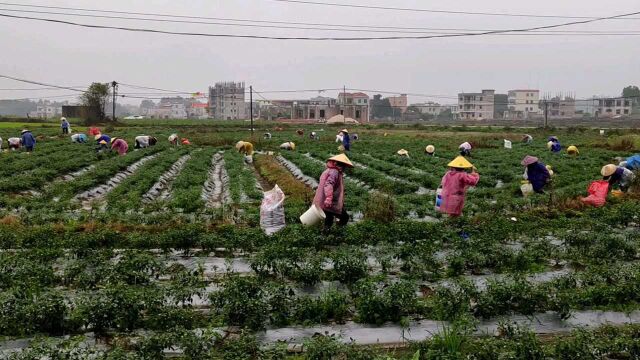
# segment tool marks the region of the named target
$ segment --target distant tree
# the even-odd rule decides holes
[[[443,111],[437,116],[438,121],[439,120],[452,120],[453,118],[453,114],[451,110],[449,109],[447,109]]]
[[[637,106],[640,102],[640,88],[637,86],[628,86],[624,88],[622,92],[622,96],[626,98],[632,98],[633,104]]]
[[[140,103],[140,108],[143,109],[151,109],[155,108],[155,103],[151,100],[142,100],[141,105]]]
[[[373,96],[373,98],[370,102],[372,118],[376,119],[380,119],[389,117],[393,117],[395,113],[388,99],[382,99],[382,95],[378,94]]]
[[[92,83],[89,87],[86,92],[81,95],[80,98],[81,103],[85,106],[95,107],[99,113],[99,120],[103,121],[106,117],[105,112],[105,108],[111,93],[110,89],[110,85],[105,83]]]

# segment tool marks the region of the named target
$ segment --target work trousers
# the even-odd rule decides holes
[[[324,229],[327,231],[331,228],[333,224],[336,217],[337,217],[339,222],[339,226],[344,226],[348,223],[349,219],[349,216],[346,210],[347,209],[343,209],[341,214],[338,214],[327,211],[325,211],[326,219],[325,218]]]

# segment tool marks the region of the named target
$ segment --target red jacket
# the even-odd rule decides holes
[[[332,213],[341,214],[344,206],[344,183],[343,174],[338,167],[331,163],[327,163],[327,169],[322,174],[319,181],[319,185],[316,191],[313,203],[319,208]],[[324,204],[326,198],[330,198],[332,203],[331,207],[325,207]]]
[[[469,174],[463,171],[449,170],[443,178],[441,183],[442,191],[442,203],[440,207],[440,212],[454,216],[461,216],[464,205],[466,192],[469,186],[476,186],[480,178],[479,174],[475,173]]]

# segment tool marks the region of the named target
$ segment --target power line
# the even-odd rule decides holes
[[[30,80],[17,78],[15,77],[0,74],[0,78],[4,78],[20,82],[43,86],[53,88],[63,89],[75,91],[84,93],[87,91],[83,90],[82,90],[72,87],[63,86],[48,84]]]
[[[18,7],[38,8],[49,9],[78,11],[94,13],[120,14],[129,15],[137,15],[168,18],[209,20],[267,24],[301,25],[306,26],[339,27],[341,31],[345,28],[374,29],[401,30],[453,31],[494,31],[502,29],[479,29],[457,28],[408,27],[373,25],[362,25],[327,23],[317,23],[263,20],[231,18],[196,16],[155,13],[107,10],[83,8],[19,4],[13,3],[0,2],[0,5],[6,5]],[[549,31],[549,33],[610,33],[615,31],[600,32],[596,31],[569,31],[565,32],[557,31]],[[183,21],[179,23],[207,24],[216,25],[241,25],[235,24],[204,22],[196,22]],[[55,13],[51,12],[51,14],[88,16],[84,14]],[[135,20],[139,18],[116,17],[108,17],[114,18]],[[311,30],[335,30],[333,29],[307,28]],[[586,17],[567,17],[572,18],[597,19]],[[15,11],[30,12],[25,10],[16,10],[6,9],[9,11]],[[160,19],[140,19],[144,20],[162,21]],[[290,27],[281,27],[286,29]],[[628,32],[636,32],[634,31],[625,31]]]
[[[354,32],[377,33],[425,34],[457,34],[457,32],[452,33],[451,31],[470,31],[474,32],[491,31],[497,31],[500,29],[432,29],[424,28],[404,29],[397,27],[393,29],[371,26],[360,28],[328,27],[309,27],[312,26],[322,26],[310,24],[303,26],[268,25],[258,24],[243,24],[196,21],[148,18],[117,16],[85,14],[66,13],[47,11],[21,10],[0,8],[0,11],[6,11],[24,13],[29,13],[96,18],[143,21],[169,23],[208,25],[225,26],[249,27],[254,28],[291,29],[303,30],[324,31]],[[636,35],[640,35],[640,31],[632,31],[623,30],[619,31],[560,31],[536,32],[535,35],[621,35],[625,36]]]
[[[629,13],[588,20],[575,21],[566,23],[508,30],[500,30],[477,33],[468,33],[418,36],[400,36],[378,37],[296,37],[274,36],[252,35],[228,34],[197,33],[195,32],[180,32],[141,28],[135,28],[88,24],[84,24],[61,20],[4,14],[0,14],[0,17],[39,21],[46,22],[98,29],[107,29],[173,35],[230,38],[265,39],[270,40],[296,40],[319,41],[359,41],[382,40],[402,40],[407,39],[420,40],[440,38],[462,37],[481,36],[508,33],[523,33],[538,30],[555,28],[574,25],[591,23],[599,21],[619,18],[636,15],[640,14],[640,12]]]
[[[518,17],[541,18],[570,19],[589,19],[594,20],[599,18],[596,17],[580,16],[569,16],[542,14],[525,14],[513,13],[491,12],[478,12],[464,11],[442,10],[418,8],[389,7],[383,6],[364,5],[324,2],[300,0],[271,0],[271,1],[292,3],[301,4],[349,8],[368,9],[392,11],[417,12],[437,13],[442,14],[467,15],[488,16]],[[640,20],[640,18],[625,18],[624,20]]]

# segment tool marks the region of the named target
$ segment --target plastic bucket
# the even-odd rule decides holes
[[[534,192],[533,187],[531,183],[528,182],[521,185],[521,190],[524,197],[526,197],[530,195]]]
[[[253,157],[251,155],[247,155],[244,157],[244,161],[248,164],[252,164],[253,162]]]
[[[323,210],[319,209],[313,204],[304,214],[300,216],[300,220],[303,225],[308,226],[313,226],[318,224],[322,222],[326,217],[326,216]]]

